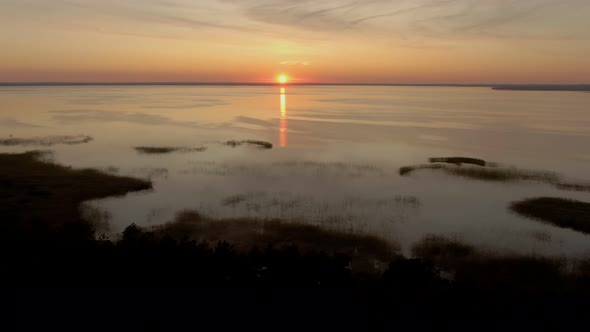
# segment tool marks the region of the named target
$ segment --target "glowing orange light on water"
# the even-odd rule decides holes
[[[284,91],[284,90],[281,91],[280,100],[280,110],[281,116],[282,118],[286,117],[286,95]]]
[[[280,135],[279,140],[280,146],[283,148],[287,147],[287,126],[288,128],[287,119],[287,110],[286,89],[281,87],[280,102],[280,124],[279,131]]]

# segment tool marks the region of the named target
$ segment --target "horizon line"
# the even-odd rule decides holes
[[[564,84],[542,83],[345,83],[323,82],[294,82],[282,84],[275,82],[220,82],[176,81],[157,81],[135,82],[100,82],[52,81],[31,81],[29,82],[0,82],[0,86],[97,86],[158,86],[156,85],[164,86],[168,85],[173,86],[208,86],[299,86],[394,86],[457,87],[556,87],[586,87],[590,88],[590,83],[568,83]]]

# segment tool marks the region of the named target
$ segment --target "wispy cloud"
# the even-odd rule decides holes
[[[4,0],[8,9],[17,8],[43,19],[54,18],[53,23],[80,26],[89,25],[94,27],[97,32],[161,38],[183,38],[176,29],[203,30],[223,30],[239,33],[251,33],[276,37],[281,35],[273,27],[280,26],[293,29],[294,34],[281,36],[286,39],[300,38],[304,32],[314,31],[305,36],[310,39],[318,38],[317,33],[336,33],[340,35],[361,32],[369,34],[394,35],[404,39],[421,38],[467,38],[474,37],[523,38],[590,38],[590,22],[585,15],[570,15],[573,11],[590,14],[590,2],[586,0],[349,0],[297,0],[202,0],[198,1],[184,0],[55,0],[50,2],[38,0]],[[104,22],[103,18],[112,18],[108,23],[94,26],[90,22]],[[160,29],[155,27],[169,27]]]
[[[75,9],[89,13],[105,15],[139,21],[143,23],[149,23],[164,24],[192,28],[208,28],[225,29],[237,31],[248,31],[249,27],[229,24],[225,23],[221,17],[210,16],[204,15],[209,7],[203,6],[181,6],[181,3],[173,1],[150,0],[136,1],[138,0],[118,1],[107,0],[101,1],[63,0],[58,0],[65,6],[69,6],[70,10]],[[201,14],[196,17],[189,14]]]
[[[376,33],[394,33],[405,38],[446,37],[455,39],[472,37],[525,38],[531,37],[542,38],[555,38],[556,36],[589,38],[590,30],[580,30],[572,31],[568,27],[576,24],[563,19],[560,15],[575,8],[590,13],[590,2],[582,0],[495,0],[491,1],[471,0],[406,0],[392,1],[384,0],[350,1],[329,0],[320,2],[305,0],[295,2],[282,0],[223,0],[240,6],[249,19],[268,24],[288,26],[299,29],[319,31],[344,33],[357,30]],[[550,30],[545,27],[552,21],[560,22],[562,28]],[[578,25],[590,27],[588,23],[578,22]]]
[[[311,65],[311,63],[310,61],[294,60],[287,60],[289,61],[284,61],[280,62],[281,65],[292,66],[307,66]]]
[[[243,1],[231,0],[224,0],[227,2],[231,2],[242,8],[242,10],[249,19],[262,23],[287,26],[309,30],[332,31],[336,29],[349,29],[350,12],[359,7],[358,1],[310,1],[306,0],[298,1],[268,0],[247,0]]]

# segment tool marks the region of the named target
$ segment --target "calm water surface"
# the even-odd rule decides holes
[[[90,135],[95,139],[87,144],[44,147],[0,147],[1,152],[15,152],[36,149],[52,149],[56,162],[77,167],[93,167],[120,174],[151,178],[154,182],[154,191],[87,203],[109,213],[112,232],[117,232],[133,222],[142,225],[156,225],[172,220],[175,214],[184,209],[196,210],[213,217],[260,217],[304,221],[325,227],[370,233],[400,244],[405,252],[425,234],[440,234],[493,250],[550,255],[578,256],[590,253],[590,236],[523,218],[510,212],[507,207],[511,201],[538,196],[566,197],[590,201],[590,193],[560,191],[545,183],[492,183],[452,177],[439,172],[421,171],[404,178],[398,175],[398,167],[426,163],[430,156],[471,156],[523,168],[555,171],[573,180],[590,180],[590,93],[498,91],[485,88],[410,87],[298,86],[294,87],[190,86],[95,87],[0,87],[0,137],[36,137],[62,135]],[[159,155],[139,154],[134,146],[208,147],[207,151]],[[221,143],[233,139],[255,139],[273,142],[274,149],[264,150],[246,146],[231,148]]]

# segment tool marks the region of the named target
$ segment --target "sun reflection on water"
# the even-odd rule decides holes
[[[279,143],[281,148],[287,147],[287,119],[286,108],[287,110],[286,101],[286,88],[281,88],[280,93],[280,116],[279,139]]]

